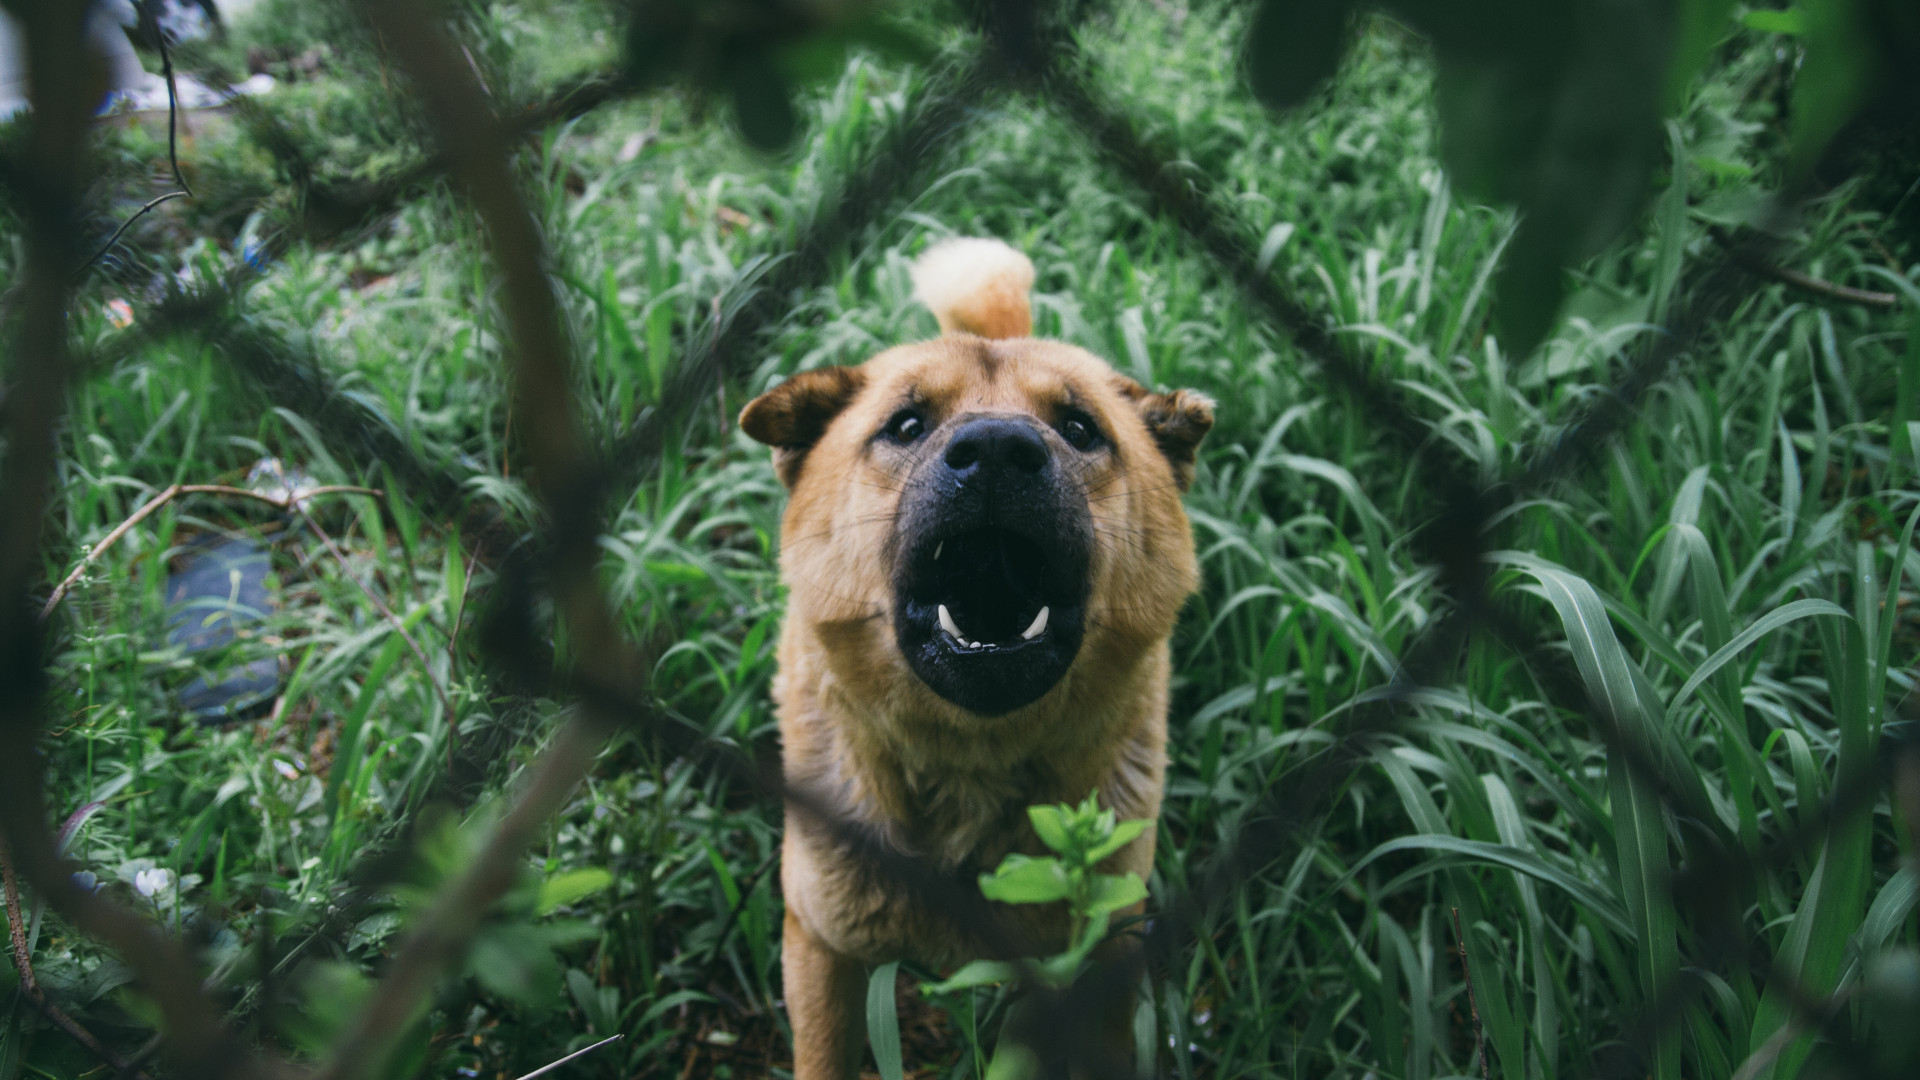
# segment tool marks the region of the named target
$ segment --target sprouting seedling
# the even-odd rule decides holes
[[[1118,821],[1113,811],[1100,809],[1096,791],[1076,807],[1066,804],[1032,806],[1027,810],[1037,836],[1055,855],[1038,857],[1010,853],[993,873],[980,875],[980,887],[987,899],[1014,904],[1066,902],[1070,918],[1067,950],[1038,964],[1036,976],[1052,986],[1069,985],[1095,946],[1105,937],[1112,915],[1144,899],[1147,887],[1137,874],[1099,873],[1096,866],[1136,838],[1152,823],[1146,819]],[[1022,966],[1004,961],[974,961],[928,990],[938,992],[1007,981],[1019,975]]]

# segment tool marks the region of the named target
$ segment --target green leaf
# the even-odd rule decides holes
[[[1851,617],[1844,609],[1829,601],[1817,599],[1805,599],[1789,603],[1767,614],[1742,631],[1700,665],[1674,695],[1668,707],[1670,711],[1676,710],[1695,690],[1718,670],[1760,638],[1780,627],[1799,619],[1816,616]]]
[[[569,905],[613,884],[613,874],[602,868],[583,868],[562,872],[541,882],[536,903],[538,913],[545,915],[560,907]]]
[[[901,1040],[895,1001],[896,977],[900,962],[895,961],[878,966],[870,976],[866,1005],[866,1015],[869,1040],[876,1066],[883,1080],[904,1080]]]
[[[1096,865],[1138,837],[1152,823],[1146,819],[1134,819],[1117,823],[1108,839],[1096,844],[1087,852],[1086,861],[1088,865]]]
[[[1746,27],[1757,31],[1795,36],[1804,35],[1806,27],[1805,13],[1796,7],[1783,10],[1752,10],[1741,14],[1740,21]]]
[[[1805,57],[1795,78],[1790,106],[1792,146],[1788,171],[1797,179],[1808,176],[1833,137],[1858,112],[1877,76],[1877,53],[1868,32],[1859,0],[1804,0],[1804,26]]]
[[[1794,1020],[1794,993],[1822,997],[1833,992],[1844,957],[1863,921],[1868,876],[1859,870],[1871,862],[1872,811],[1862,806],[1845,817],[1832,820],[1812,874],[1773,961],[1789,978],[1769,982],[1756,1013],[1748,1044],[1750,1051],[1759,1049]],[[1866,697],[1868,645],[1855,619],[1819,622],[1822,654],[1839,737],[1839,755],[1833,791],[1872,783],[1873,735]],[[1812,1033],[1803,1033],[1793,1040],[1770,1065],[1757,1072],[1755,1080],[1796,1077],[1812,1049]]]
[[[1035,1052],[1025,1046],[1003,1038],[996,1048],[985,1075],[985,1080],[1030,1080],[1041,1075],[1040,1062]]]
[[[982,874],[979,881],[982,893],[989,899],[1007,903],[1044,903],[1066,899],[1072,890],[1065,868],[1055,858],[1034,858],[1014,853],[1007,857],[993,874]]]
[[[550,1004],[558,995],[562,982],[561,968],[548,942],[532,927],[521,925],[490,926],[475,939],[468,958],[468,970],[487,991],[522,1005]]]
[[[976,960],[963,966],[946,980],[924,986],[923,991],[927,993],[945,993],[987,985],[993,985],[1011,981],[1018,977],[1020,969],[1016,964],[1004,961]]]
[[[1342,888],[1375,861],[1399,851],[1426,850],[1460,856],[1470,861],[1500,866],[1520,872],[1563,891],[1611,931],[1629,938],[1634,934],[1622,905],[1599,887],[1566,870],[1549,863],[1533,852],[1505,845],[1464,839],[1447,835],[1430,834],[1400,837],[1377,846],[1351,867],[1334,884]]]
[[[1668,76],[1667,92],[1663,111],[1670,115],[1678,112],[1685,102],[1686,91],[1704,66],[1714,46],[1729,33],[1733,0],[1680,0],[1678,5],[1676,35]]]
[[[1028,815],[1037,836],[1047,848],[1064,855],[1070,853],[1074,846],[1065,808],[1057,805],[1036,805],[1028,807]]]
[[[1098,874],[1093,876],[1083,916],[1097,919],[1130,906],[1144,899],[1147,894],[1146,886],[1137,874],[1129,873],[1123,875]]]
[[[1608,755],[1608,782],[1615,829],[1616,872],[1637,942],[1635,968],[1644,1001],[1652,1002],[1679,973],[1677,917],[1668,885],[1671,871],[1665,816],[1656,779],[1635,766],[1629,748],[1637,748],[1662,769],[1660,779],[1681,782],[1699,775],[1674,751],[1657,696],[1640,692],[1646,679],[1629,660],[1613,632],[1598,594],[1589,583],[1571,573],[1536,562],[1529,567],[1561,618],[1587,693],[1614,731]],[[1676,1080],[1680,1074],[1680,1043],[1670,1028],[1655,1046],[1651,1071],[1656,1080]]]

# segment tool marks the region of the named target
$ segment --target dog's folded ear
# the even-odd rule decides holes
[[[1183,389],[1164,394],[1151,392],[1132,379],[1122,376],[1117,378],[1121,392],[1132,402],[1149,432],[1172,467],[1177,484],[1182,491],[1188,490],[1193,477],[1197,447],[1214,423],[1215,400],[1204,394]]]
[[[860,368],[826,367],[798,373],[750,402],[739,415],[740,426],[751,438],[772,447],[776,471],[784,485],[792,489],[808,451],[820,440],[835,417],[850,403],[864,385],[865,377]]]

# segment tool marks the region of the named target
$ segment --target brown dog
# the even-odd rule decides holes
[[[917,295],[936,313],[946,336],[885,351],[859,367],[803,371],[749,404],[739,417],[743,431],[772,447],[778,474],[790,490],[780,563],[790,594],[775,685],[787,782],[897,850],[921,854],[969,883],[1013,850],[1042,854],[1024,811],[1030,803],[1077,802],[1092,790],[1123,819],[1157,817],[1163,787],[1170,632],[1198,574],[1180,494],[1192,477],[1195,448],[1212,423],[1212,401],[1188,390],[1156,395],[1080,348],[1030,338],[1031,263],[999,241],[952,240],[931,249],[914,268]],[[789,805],[783,852],[785,994],[794,1034],[796,1080],[857,1076],[868,966],[905,957],[940,968],[973,959],[982,946],[853,858],[850,846],[814,814]],[[1152,829],[1110,859],[1109,869],[1148,876],[1154,855]],[[1042,937],[1065,941],[1064,912],[1041,912]]]

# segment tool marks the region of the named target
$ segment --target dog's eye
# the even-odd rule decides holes
[[[1091,449],[1098,440],[1098,433],[1090,421],[1077,417],[1069,417],[1059,426],[1062,437],[1075,449],[1083,451]]]
[[[913,410],[901,410],[890,419],[885,432],[893,441],[904,445],[916,441],[925,433],[926,425],[921,416]]]

